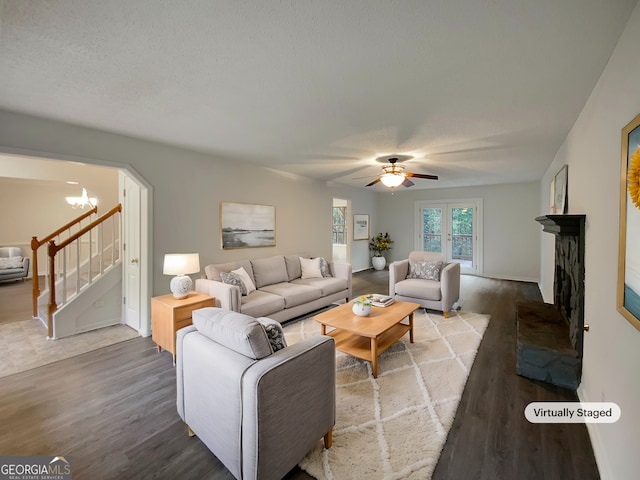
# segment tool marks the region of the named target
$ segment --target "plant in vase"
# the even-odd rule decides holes
[[[374,254],[372,258],[372,262],[375,269],[380,270],[384,269],[386,263],[386,259],[382,254],[387,251],[391,249],[391,245],[394,241],[390,239],[389,233],[379,233],[372,238],[369,244],[369,248]]]
[[[371,299],[367,296],[364,295],[359,297],[355,300],[353,305],[352,310],[355,315],[362,316],[366,316],[370,315],[372,303]]]

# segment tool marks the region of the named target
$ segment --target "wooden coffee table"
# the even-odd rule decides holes
[[[408,332],[410,336],[410,342],[414,343],[413,332],[413,313],[421,306],[416,303],[396,301],[392,305],[385,307],[372,307],[371,315],[364,317],[356,316],[352,311],[353,302],[350,302],[317,315],[313,319],[320,323],[322,334],[334,337],[337,349],[352,356],[371,362],[373,377],[377,379],[378,363],[378,356]],[[331,331],[327,332],[327,327],[333,327]],[[408,323],[401,322],[408,317]]]

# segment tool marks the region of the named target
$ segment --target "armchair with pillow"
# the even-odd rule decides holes
[[[444,257],[437,253],[414,251],[409,254],[409,258],[391,263],[389,267],[389,295],[400,301],[406,301],[418,303],[425,308],[442,311],[446,319],[454,304],[459,300],[460,292],[460,265],[454,262],[446,263]]]

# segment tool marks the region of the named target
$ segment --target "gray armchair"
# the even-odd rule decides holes
[[[189,428],[189,434],[197,436],[229,470],[238,479],[281,479],[324,437],[325,448],[330,448],[332,427],[335,423],[335,343],[333,337],[319,336],[288,346],[277,336],[283,332],[277,321],[263,318],[255,319],[237,312],[210,307],[193,311],[193,325],[177,331],[177,408],[180,416]]]
[[[0,259],[4,259],[0,263],[0,281],[9,280],[13,280],[22,278],[24,280],[27,276],[29,271],[30,259],[29,257],[22,257],[22,250],[18,247],[0,247]]]
[[[389,267],[389,295],[400,301],[407,301],[417,303],[426,308],[442,311],[445,319],[455,303],[459,300],[460,292],[460,265],[454,262],[446,263],[442,255],[435,253],[415,251],[409,254],[409,258],[391,263]],[[439,262],[442,268],[436,267]]]

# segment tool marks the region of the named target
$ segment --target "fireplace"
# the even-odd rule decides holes
[[[540,302],[522,302],[517,305],[518,346],[517,373],[523,376],[541,380],[561,386],[576,389],[580,382],[583,351],[584,317],[584,261],[585,239],[585,215],[546,215],[535,219],[542,224],[544,232],[555,234],[554,299],[553,305]]]

